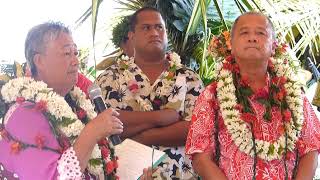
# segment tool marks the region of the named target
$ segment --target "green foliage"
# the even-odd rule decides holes
[[[303,0],[289,0],[285,1],[273,0],[268,1],[256,0],[236,0],[239,2],[247,2],[242,6],[247,10],[254,10],[262,12],[270,17],[275,27],[276,33],[278,34],[280,42],[285,42],[289,43],[292,49],[303,64],[305,60],[306,56],[311,56],[315,59],[318,59],[316,63],[318,67],[320,63],[319,53],[320,55],[320,23],[319,25],[320,17],[320,2],[317,0],[308,0],[308,4]]]
[[[254,10],[259,11],[270,16],[275,25],[277,33],[279,33],[281,41],[290,42],[293,50],[301,59],[306,55],[308,55],[309,49],[314,59],[319,59],[320,36],[319,11],[320,5],[319,1],[311,0],[306,3],[301,0],[290,0],[286,1],[272,0],[268,1],[258,0],[182,0],[164,0],[160,1],[154,0],[114,0],[123,6],[118,9],[128,12],[134,11],[144,6],[153,6],[159,9],[166,21],[169,40],[169,48],[181,55],[182,63],[188,65],[197,62],[200,66],[198,69],[201,77],[204,82],[209,84],[213,68],[215,59],[208,58],[207,53],[207,47],[213,34],[217,35],[223,31],[229,29],[233,20],[241,13]],[[118,31],[114,43],[117,46],[121,40],[123,31]],[[98,6],[102,1],[95,1]],[[319,66],[319,62],[315,63]],[[98,11],[98,8],[93,9]],[[97,15],[97,13],[92,14]]]
[[[113,28],[112,33],[112,37],[111,39],[116,48],[119,48],[121,43],[126,41],[128,37],[129,27],[129,21],[130,16],[124,16],[117,25]]]
[[[79,71],[84,75],[90,79],[91,78],[93,78],[93,80],[96,76],[96,71],[95,66],[92,66],[88,67],[88,63],[89,53],[89,48],[83,48],[79,50],[79,57],[78,55],[79,63]]]
[[[219,35],[220,34],[224,31],[228,30],[229,28],[230,30],[233,23],[233,21],[228,21],[230,20],[225,21],[226,24],[228,28],[226,28],[222,22],[218,20],[210,19],[208,19],[208,28],[212,29],[211,30],[211,34],[215,35]]]
[[[79,51],[78,57],[79,61],[79,69],[81,73],[85,74],[86,72],[88,61],[89,52],[89,48],[81,48]]]
[[[205,41],[199,41],[199,42],[193,49],[192,56],[200,66],[199,67],[198,73],[205,85],[209,85],[212,82],[213,78],[213,72],[215,64],[216,59],[214,59],[211,55],[210,57],[206,51],[204,51],[204,45],[202,45],[206,42],[210,42],[214,34],[214,36],[219,35],[224,31],[226,31],[226,29],[221,21],[210,19],[208,21],[208,27],[211,31],[210,30],[211,33],[209,37],[208,36],[209,40]],[[232,22],[228,20],[224,23],[226,23],[229,29],[231,28]],[[204,53],[206,55],[204,60],[202,59]]]
[[[90,165],[94,166],[98,166],[102,164],[102,160],[99,158],[95,158],[97,159],[90,159],[89,161]]]

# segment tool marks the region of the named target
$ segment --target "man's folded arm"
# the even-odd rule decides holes
[[[134,140],[146,145],[156,145],[172,147],[180,146],[184,146],[188,132],[188,130],[190,123],[189,121],[179,121],[175,123],[165,127],[155,128],[150,129],[145,131],[131,138]]]
[[[167,126],[178,121],[180,118],[179,114],[174,110],[170,109],[164,109],[166,110],[161,110],[145,112],[139,111],[126,111],[122,110],[118,111],[120,114],[120,119],[124,124],[124,131],[121,136],[123,137],[121,138],[129,138],[142,132],[149,129],[158,127]]]

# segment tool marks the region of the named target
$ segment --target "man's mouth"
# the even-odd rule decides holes
[[[244,48],[247,49],[258,49],[256,50],[260,49],[257,47],[251,46],[249,47]]]
[[[149,41],[149,43],[161,43],[161,41],[159,40],[153,40]]]

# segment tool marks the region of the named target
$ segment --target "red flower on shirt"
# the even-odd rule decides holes
[[[109,155],[110,152],[109,149],[104,146],[102,146],[101,149],[101,153],[104,159],[106,159]]]
[[[17,96],[16,101],[18,104],[22,104],[25,100],[25,98],[23,97],[18,97]]]
[[[250,124],[255,122],[257,120],[255,115],[251,113],[242,113],[241,115],[241,119],[248,123],[250,123]]]
[[[35,142],[38,148],[41,149],[44,147],[45,141],[45,137],[39,134],[39,136],[38,134],[35,138]]]
[[[34,108],[37,112],[38,111],[42,112],[47,110],[47,102],[43,100],[40,100],[40,101],[36,103]]]
[[[113,161],[109,161],[106,165],[106,172],[107,174],[111,174],[115,168],[114,162]]]
[[[283,117],[285,122],[290,122],[291,116],[291,111],[287,109],[283,112]]]
[[[128,83],[128,87],[131,92],[135,94],[136,93],[138,92],[139,88],[139,87],[137,83],[138,82],[134,80],[130,80]]]
[[[17,154],[21,151],[22,147],[20,143],[20,142],[15,141],[11,144],[10,149],[11,147],[11,153],[16,154]]]
[[[86,111],[81,108],[76,112],[78,118],[81,119],[85,118],[87,114]]]

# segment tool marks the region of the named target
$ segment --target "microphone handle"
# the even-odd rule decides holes
[[[99,114],[105,110],[106,110],[106,107],[104,102],[101,97],[98,97],[93,100],[95,107]],[[112,135],[110,136],[109,137],[109,138],[113,145],[115,146],[121,143],[121,139],[120,139],[119,135]]]
[[[312,61],[310,57],[307,57],[308,63],[308,65],[311,70],[317,81],[320,79],[320,74],[317,68],[313,62]]]

